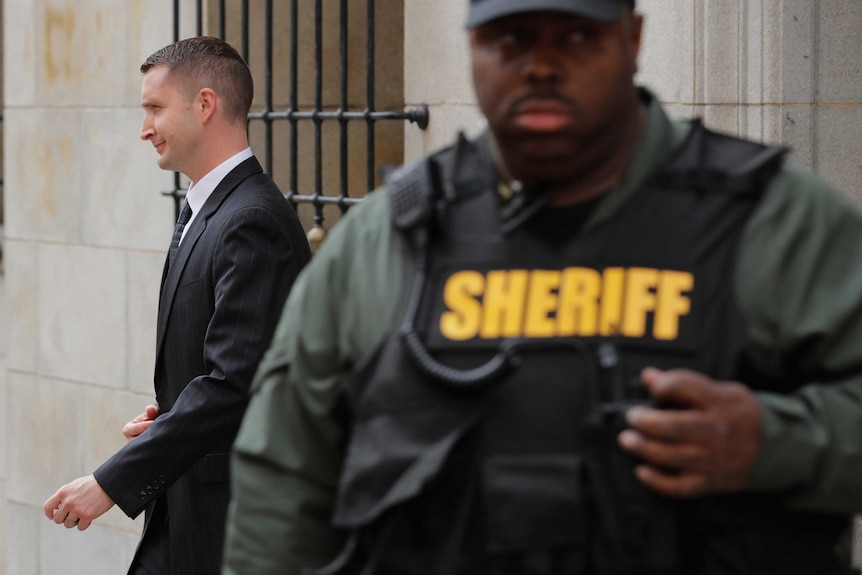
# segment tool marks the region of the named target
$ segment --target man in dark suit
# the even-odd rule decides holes
[[[129,573],[135,575],[213,575],[219,572],[229,491],[229,452],[247,404],[250,381],[269,342],[292,282],[311,256],[308,244],[296,214],[248,148],[246,120],[253,96],[253,82],[247,65],[234,49],[219,39],[202,37],[183,40],[157,51],[143,63],[142,104],[145,114],[140,137],[154,144],[160,168],[184,173],[192,181],[164,269],[159,306],[155,376],[156,405],[151,405],[122,428],[128,443],[92,474],[61,487],[44,505],[45,514],[56,523],[83,530],[115,504],[133,519],[146,509],[144,531]]]

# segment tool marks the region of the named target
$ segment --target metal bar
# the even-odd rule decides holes
[[[290,13],[290,86],[289,105],[291,110],[296,110],[298,106],[298,0],[291,0]],[[294,194],[298,194],[298,119],[294,117],[289,118],[290,126],[289,140],[290,150],[289,164],[290,170],[290,179],[287,197],[295,205],[297,204],[292,199]]]
[[[267,0],[265,8],[266,19],[265,30],[265,111],[272,111],[274,106],[273,99],[273,53],[274,49],[273,44],[273,0]],[[273,151],[273,122],[268,116],[264,118],[265,126],[265,139],[266,169],[267,173],[272,174],[274,166]]]
[[[375,168],[376,161],[375,152],[376,147],[375,134],[375,120],[373,116],[375,112],[375,89],[376,33],[375,0],[367,0],[367,37],[366,44],[367,48],[366,93],[366,110],[368,114],[366,118],[366,130],[367,164],[366,168],[367,188],[369,192],[376,187]]]
[[[180,187],[180,173],[174,172],[174,189],[166,192],[162,192],[163,195],[168,195],[173,198],[175,212],[174,221],[179,219],[181,198],[186,194]],[[174,41],[180,40],[180,0],[174,0],[173,7],[173,33]]]
[[[311,120],[316,121],[320,120],[355,121],[359,120],[373,122],[391,120],[408,121],[415,124],[422,129],[428,126],[429,112],[427,106],[421,104],[420,106],[403,112],[387,111],[379,111],[375,112],[365,111],[344,112],[340,111],[299,111],[294,109],[266,112],[250,112],[249,118],[260,120],[266,119],[277,120]]]
[[[318,195],[302,195],[298,194],[294,196],[294,200],[299,203],[308,203],[316,205],[336,205],[340,207],[345,206],[351,206],[362,202],[363,198],[354,198],[338,196]]]
[[[240,32],[241,34],[239,52],[242,57],[251,68],[250,58],[248,21],[249,5],[248,0],[242,0],[240,7]],[[226,32],[226,21],[225,10],[226,0],[221,0],[221,4],[223,17],[223,25],[222,29]],[[247,114],[246,125],[247,136],[250,136],[250,129],[251,119]],[[264,122],[268,122],[265,118]]]
[[[340,0],[340,9],[340,90],[339,112],[345,112],[349,108],[348,93],[349,70],[348,49],[348,0]],[[343,198],[349,196],[348,180],[349,176],[348,148],[348,121],[343,113],[339,115],[340,181],[340,194]],[[347,206],[343,206],[342,213],[347,210]]]
[[[222,40],[226,40],[226,0],[219,0],[219,36]]]
[[[249,0],[242,0],[241,11],[241,29],[242,31],[241,46],[243,58],[248,62],[249,58]]]
[[[203,0],[197,0],[197,11],[196,34],[198,36],[203,36]]]
[[[180,31],[179,27],[180,23],[180,0],[174,0],[173,7],[173,37],[174,41],[178,41],[180,38]]]
[[[323,0],[315,0],[315,90],[314,111],[319,113],[312,118],[314,125],[314,196],[323,195],[322,166],[322,120],[318,117],[323,108]],[[323,220],[322,204],[315,203],[315,213],[314,220],[316,225],[322,226]]]
[[[4,117],[2,113],[0,113],[0,134],[2,134],[2,129],[3,121]],[[0,221],[3,221],[4,210],[0,209]],[[0,187],[1,189],[4,183],[4,179],[0,177]],[[0,207],[2,207],[2,201],[0,201]],[[0,254],[2,254],[2,251],[0,251]]]

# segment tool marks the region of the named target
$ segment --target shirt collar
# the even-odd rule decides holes
[[[227,159],[205,175],[197,182],[191,183],[186,195],[186,200],[192,210],[193,214],[197,214],[215,189],[228,174],[242,162],[253,156],[252,150],[248,147],[247,148]]]

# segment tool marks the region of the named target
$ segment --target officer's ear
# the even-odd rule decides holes
[[[627,29],[627,42],[629,46],[630,57],[634,72],[638,72],[638,62],[641,46],[644,18],[642,14],[635,12],[627,11],[627,15],[625,16]]]

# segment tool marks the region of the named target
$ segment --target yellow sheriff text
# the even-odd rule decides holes
[[[691,301],[687,294],[694,288],[694,275],[688,272],[635,267],[614,267],[598,270],[582,267],[572,267],[561,270],[495,270],[487,272],[468,270],[456,272],[447,279],[443,289],[444,311],[440,317],[439,328],[443,337],[455,341],[520,337],[533,338],[611,336],[642,338],[649,335],[658,340],[675,340],[679,334],[680,319],[691,311]]]

